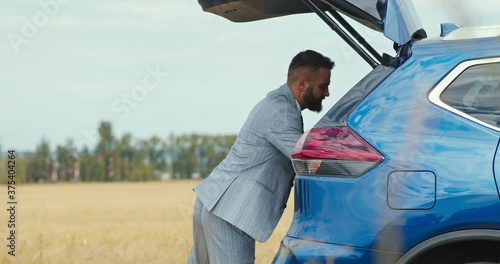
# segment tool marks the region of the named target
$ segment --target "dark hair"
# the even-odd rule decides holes
[[[288,79],[290,80],[293,71],[297,69],[309,68],[315,71],[319,70],[321,68],[326,68],[330,70],[334,67],[334,62],[330,58],[326,57],[319,53],[312,50],[306,50],[297,54],[292,60],[289,67],[288,72]]]

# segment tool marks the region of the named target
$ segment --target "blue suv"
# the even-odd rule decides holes
[[[298,13],[314,12],[345,40],[373,69],[326,113],[318,123],[301,137],[293,152],[293,164],[297,175],[295,182],[295,209],[293,221],[273,262],[284,263],[500,263],[500,195],[499,191],[500,171],[500,26],[469,28],[453,24],[441,24],[442,32],[439,38],[428,39],[410,0],[268,0],[198,0],[204,9],[237,22],[242,22]],[[342,16],[347,15],[362,24],[379,31],[394,42],[395,56],[378,54],[349,24]]]

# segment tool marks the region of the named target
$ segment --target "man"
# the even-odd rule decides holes
[[[254,107],[240,131],[235,143],[226,157],[205,180],[194,188],[197,195],[194,209],[193,224],[193,245],[187,263],[211,263],[218,264],[253,263],[255,259],[255,240],[263,242],[268,239],[279,221],[286,205],[295,175],[291,161],[291,153],[295,144],[303,133],[301,111],[306,108],[320,113],[322,100],[329,95],[330,74],[334,64],[330,59],[314,51],[306,50],[298,54],[293,58],[289,67],[287,83],[270,93]]]

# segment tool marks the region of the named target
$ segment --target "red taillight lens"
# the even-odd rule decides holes
[[[375,149],[367,142],[348,127],[332,127],[330,128],[314,128],[300,138],[293,150],[292,157],[294,168],[297,174],[302,175],[317,175],[339,177],[359,177],[380,163],[384,160],[384,156]]]

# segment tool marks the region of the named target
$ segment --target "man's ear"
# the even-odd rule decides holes
[[[306,91],[309,83],[306,77],[304,76],[303,76],[298,79],[298,86],[300,91]]]

